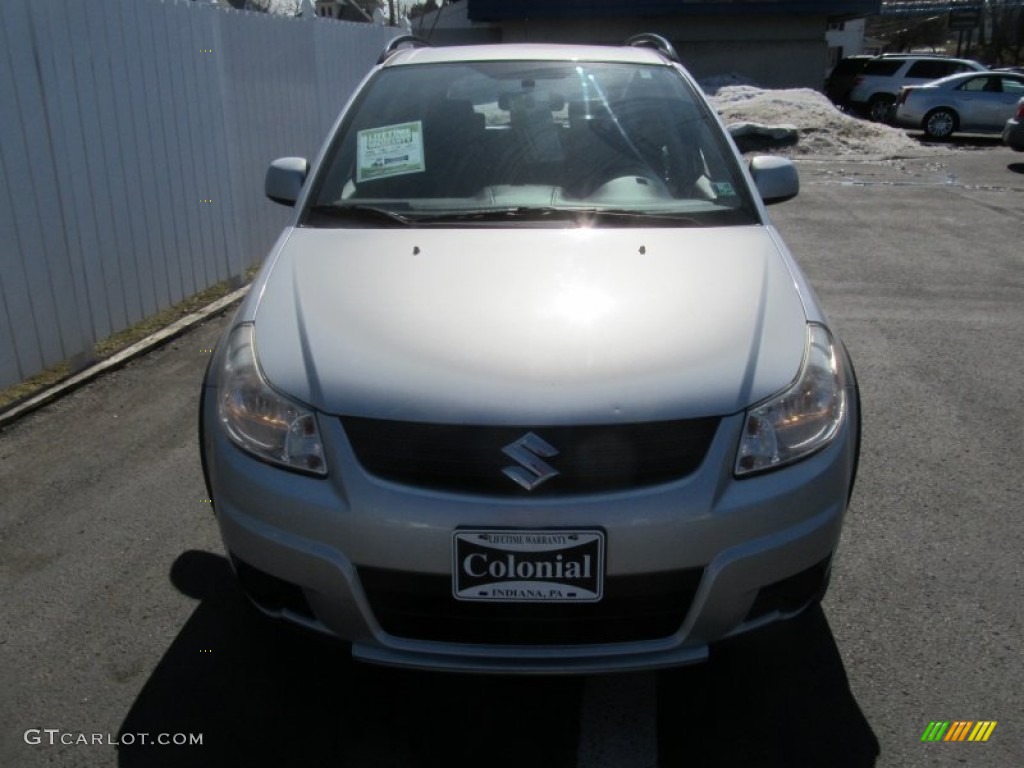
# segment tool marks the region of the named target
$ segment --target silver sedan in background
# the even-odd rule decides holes
[[[947,138],[957,132],[1001,134],[1007,121],[1014,113],[1018,100],[1024,96],[1024,75],[1007,72],[995,72],[983,73],[971,72],[950,76],[924,85],[903,88],[894,107],[893,122],[900,127],[923,130],[930,138]]]

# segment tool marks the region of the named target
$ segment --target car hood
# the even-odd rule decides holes
[[[708,229],[315,229],[297,228],[283,236],[254,311],[256,352],[264,374],[274,387],[327,413],[403,420],[508,425],[641,421],[731,414],[785,387],[797,374],[804,350],[806,314],[798,287],[769,227],[751,226]]]

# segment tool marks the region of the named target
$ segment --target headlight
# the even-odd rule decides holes
[[[272,389],[261,373],[255,356],[252,324],[238,326],[229,336],[218,391],[218,410],[220,420],[230,438],[242,448],[258,457],[289,468],[322,475],[326,474],[326,466],[315,416],[311,410],[289,399]]]
[[[807,339],[802,367],[793,385],[785,391],[749,409],[745,421],[736,461],[735,474],[739,476],[783,466],[805,457],[829,444],[837,435],[845,417],[846,399],[839,357],[830,333],[821,325],[808,324]]]

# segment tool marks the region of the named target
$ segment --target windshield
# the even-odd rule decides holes
[[[459,222],[471,225],[517,218],[520,222],[566,226],[577,222],[683,226],[708,226],[755,223],[759,220],[720,127],[685,80],[671,67],[615,63],[504,61],[398,66],[381,70],[363,91],[334,138],[318,176],[302,223],[315,226],[344,226],[354,220],[361,226],[401,226]]]

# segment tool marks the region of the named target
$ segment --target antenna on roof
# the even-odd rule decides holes
[[[666,58],[676,63],[681,63],[679,56],[673,46],[667,39],[660,35],[652,33],[641,33],[630,37],[626,41],[626,45],[634,47],[645,47],[655,49]]]
[[[396,37],[389,41],[378,58],[377,65],[382,64],[399,50],[400,46],[407,44],[411,47],[415,48],[420,47],[434,47],[430,43],[415,35],[411,34],[404,34]]]

